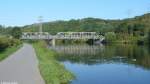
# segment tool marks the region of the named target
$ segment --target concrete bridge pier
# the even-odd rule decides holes
[[[48,45],[55,46],[56,42],[55,44],[56,40],[57,39],[48,39],[50,40],[47,39],[46,41]]]
[[[55,41],[56,43],[55,39],[52,39],[52,46],[55,46]]]
[[[46,41],[48,45],[55,46],[56,42],[55,44],[56,39],[51,39],[47,40],[44,41]]]

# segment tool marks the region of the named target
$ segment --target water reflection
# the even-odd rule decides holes
[[[52,49],[56,50],[58,52],[59,56],[58,58],[59,60],[64,62],[69,61],[70,63],[74,63],[87,65],[104,64],[109,64],[118,63],[122,64],[133,65],[137,67],[140,67],[144,69],[150,69],[150,50],[149,48],[145,46],[131,45],[108,45],[110,46],[96,45],[91,46],[89,45],[64,45],[60,46],[50,47]]]
[[[105,46],[101,45],[92,45],[94,46],[86,45],[64,45],[60,46],[50,47],[52,49],[58,52],[58,60],[60,60],[64,64],[66,68],[74,73],[76,77],[77,78],[70,83],[72,84],[150,84],[150,79],[149,81],[150,75],[150,50],[147,46],[129,45],[109,45]]]

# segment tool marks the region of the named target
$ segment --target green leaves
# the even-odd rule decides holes
[[[109,32],[105,34],[106,43],[107,42],[111,42],[116,41],[116,34],[113,32]]]
[[[21,29],[18,27],[14,27],[11,32],[11,34],[14,38],[19,39],[21,37],[22,33]]]
[[[0,51],[2,51],[9,47],[13,46],[17,46],[17,45],[21,44],[21,41],[17,39],[12,39],[8,37],[0,37]]]

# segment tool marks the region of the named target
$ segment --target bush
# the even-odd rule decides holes
[[[21,28],[17,27],[14,27],[11,32],[11,34],[13,37],[14,38],[19,39],[20,38],[22,33]]]
[[[7,37],[0,37],[0,51],[2,51],[9,47],[13,46],[17,46],[17,45],[21,44],[21,41],[17,39],[11,39]]]
[[[0,37],[0,50],[3,50],[7,48],[8,46],[9,48],[9,39],[2,37]]]
[[[106,40],[105,38],[106,42],[111,42],[109,43],[116,41],[116,34],[113,32],[109,32],[105,34],[105,35]]]

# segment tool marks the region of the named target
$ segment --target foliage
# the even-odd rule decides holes
[[[104,35],[109,32],[113,32],[117,35],[116,39],[118,39],[115,41],[119,42],[134,43],[138,43],[138,41],[144,41],[140,38],[145,38],[143,37],[147,36],[149,28],[150,28],[150,15],[149,13],[141,16],[136,16],[138,17],[131,18],[120,20],[106,20],[95,18],[89,18],[79,19],[75,20],[73,19],[69,21],[59,21],[49,22],[43,23],[43,31],[48,32],[52,34],[56,34],[58,32],[67,32],[71,31],[76,32],[96,32],[101,34]],[[36,24],[31,24],[33,25],[28,25],[23,27],[23,31],[29,31],[34,32],[38,31],[38,25]]]
[[[52,51],[49,49],[47,49],[47,46],[45,42],[41,41],[42,42],[35,43],[33,44],[37,55],[39,60],[39,65],[40,71],[44,79],[46,84],[66,84],[70,82],[74,77],[72,73],[65,69],[67,68],[63,67],[65,66],[63,65],[56,60],[56,53]]]
[[[9,39],[2,37],[0,37],[0,50],[3,50],[7,48],[8,46],[9,48]]]
[[[0,25],[0,35],[5,35],[6,36],[10,35],[10,31],[12,30],[12,27],[5,27]]]
[[[111,42],[116,41],[116,34],[113,32],[107,32],[105,35],[106,42]]]
[[[150,43],[150,30],[149,30],[147,38],[148,39],[148,43]]]
[[[9,55],[17,50],[17,49],[21,47],[22,42],[20,40],[16,39],[12,39],[8,37],[4,36],[0,36],[0,61],[4,59],[9,56]]]
[[[11,32],[11,34],[14,38],[19,39],[21,36],[22,32],[20,28],[18,27],[14,27]]]
[[[0,51],[2,51],[9,47],[13,46],[17,46],[17,45],[21,44],[21,41],[17,39],[13,39],[6,37],[2,36],[4,37],[0,37]]]
[[[69,31],[76,32],[96,32],[101,34],[104,35],[109,32],[114,32],[116,35],[117,36],[116,41],[118,42],[133,43],[137,43],[143,41],[147,41],[146,39],[144,40],[142,39],[144,38],[149,35],[148,34],[148,33],[150,26],[150,13],[148,13],[141,16],[137,16],[133,18],[129,18],[121,20],[107,20],[96,18],[92,18],[76,19],[78,20],[73,19],[68,21],[59,21],[47,22],[43,23],[43,30],[44,32],[48,32],[52,34],[56,34],[58,32],[71,32]],[[31,25],[27,25],[23,27],[8,27],[0,26],[0,35],[11,35],[16,38],[19,38],[21,34],[21,30],[24,32],[36,32],[40,29],[37,28],[39,27],[38,24],[33,24]]]

